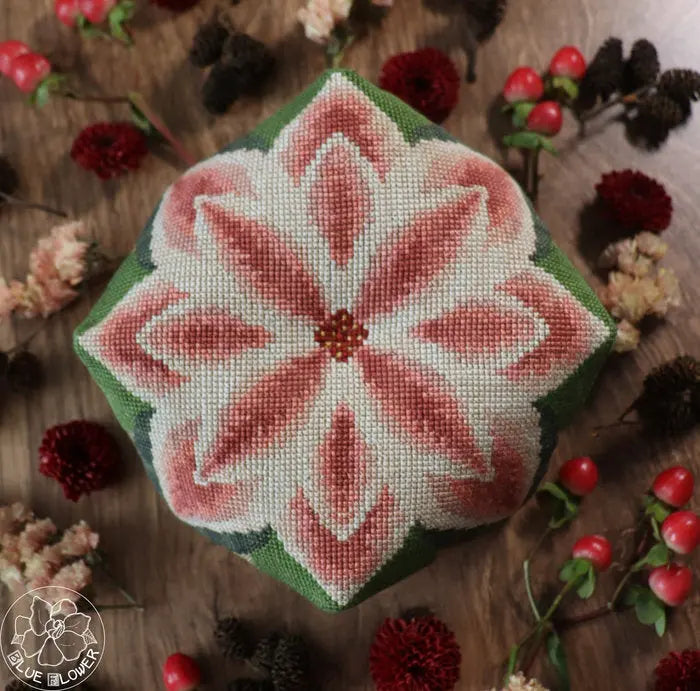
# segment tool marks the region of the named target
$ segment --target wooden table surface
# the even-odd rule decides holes
[[[160,666],[166,655],[178,649],[202,657],[209,681],[204,689],[222,689],[238,670],[221,662],[212,635],[215,611],[251,618],[261,631],[283,627],[306,636],[315,649],[321,688],[336,691],[371,689],[366,658],[374,631],[383,618],[420,605],[430,608],[454,629],[463,652],[461,690],[480,691],[496,682],[507,647],[530,625],[519,566],[543,522],[530,504],[502,527],[442,553],[433,565],[343,614],[329,615],[175,519],[153,490],[128,439],[118,429],[106,401],[71,350],[71,335],[100,293],[97,289],[49,323],[32,346],[47,365],[48,381],[42,390],[27,397],[2,395],[0,417],[0,500],[22,500],[63,526],[82,517],[99,531],[118,579],[147,605],[145,612],[106,612],[107,652],[94,678],[99,689],[144,691],[161,687]],[[663,180],[673,197],[676,214],[666,237],[671,247],[666,263],[679,273],[685,303],[647,337],[636,353],[609,361],[587,407],[561,436],[552,467],[573,455],[591,454],[600,462],[603,485],[585,505],[581,521],[548,544],[534,571],[551,579],[576,535],[602,531],[619,542],[619,530],[633,523],[641,495],[658,469],[675,462],[700,469],[700,434],[664,443],[649,443],[634,432],[612,431],[593,438],[591,427],[614,419],[634,397],[647,370],[683,352],[700,355],[700,283],[696,275],[700,255],[699,114],[657,153],[636,150],[625,138],[622,125],[604,119],[580,142],[571,122],[559,138],[561,157],[545,159],[539,209],[557,242],[590,281],[596,282],[587,253],[598,241],[594,224],[581,239],[581,215],[602,172],[634,167]],[[87,90],[106,93],[143,92],[197,157],[205,158],[261,121],[292,97],[324,68],[320,49],[305,39],[294,19],[299,0],[244,0],[230,11],[238,26],[272,46],[279,59],[279,71],[263,97],[240,100],[225,117],[215,118],[204,112],[199,95],[202,73],[188,64],[186,55],[196,27],[211,11],[209,1],[178,18],[151,6],[134,22],[136,47],[131,50],[102,41],[82,41],[53,18],[50,0],[4,0],[0,5],[0,39],[23,39],[81,78]],[[502,27],[480,53],[478,83],[462,86],[459,104],[445,128],[471,146],[502,161],[497,140],[501,126],[494,100],[509,70],[524,62],[543,69],[561,43],[577,44],[589,57],[607,35],[617,35],[629,42],[644,35],[656,43],[664,66],[700,66],[700,5],[694,0],[566,0],[513,0]],[[139,172],[106,184],[76,166],[67,153],[80,128],[95,121],[127,119],[122,107],[58,101],[39,111],[32,110],[6,80],[0,80],[0,150],[14,161],[21,175],[23,195],[60,206],[86,222],[92,235],[110,255],[127,254],[165,187],[182,172],[174,162],[151,155]],[[699,646],[700,597],[696,592],[689,604],[671,616],[669,634],[660,640],[628,614],[611,617],[565,634],[574,690],[646,689],[657,659],[671,650]],[[119,435],[129,468],[121,484],[73,504],[64,500],[58,485],[38,474],[36,450],[45,427],[78,417],[104,422]],[[397,0],[384,26],[352,48],[345,63],[373,81],[387,56],[428,44],[445,49],[464,70],[461,19],[442,15],[417,0]],[[47,231],[53,219],[41,213],[4,208],[0,214],[0,276],[21,277],[32,244]],[[20,324],[0,328],[0,348],[9,348],[33,327]],[[595,599],[602,601],[614,578],[608,577]],[[100,600],[108,601],[110,590],[100,585]],[[533,671],[551,678],[538,664]]]

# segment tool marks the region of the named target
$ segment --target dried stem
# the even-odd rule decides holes
[[[68,214],[61,210],[44,204],[28,201],[8,194],[4,192],[0,191],[0,198],[6,203],[15,206],[40,210],[63,218],[67,218]]]

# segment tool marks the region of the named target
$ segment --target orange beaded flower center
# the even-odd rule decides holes
[[[368,336],[368,330],[345,309],[341,309],[324,322],[318,326],[315,332],[315,340],[322,348],[327,349],[331,357],[340,362],[347,361],[363,343]]]

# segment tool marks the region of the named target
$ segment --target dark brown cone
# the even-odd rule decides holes
[[[37,389],[42,385],[44,377],[43,367],[40,360],[33,354],[28,351],[22,351],[11,358],[7,368],[6,376],[8,384],[12,390],[17,392],[30,391]]]
[[[214,15],[209,21],[201,25],[194,36],[193,43],[189,55],[190,62],[197,67],[204,68],[213,64],[220,58],[224,44],[230,32],[228,27],[221,21],[218,15]]]
[[[234,617],[229,617],[218,620],[215,630],[215,636],[218,645],[223,655],[232,660],[246,660],[250,658],[254,649],[254,645],[249,627],[244,623]]]
[[[502,21],[507,7],[507,0],[465,0],[465,6],[468,17],[476,24],[475,33],[477,40],[481,42],[486,40],[491,37]]]
[[[663,72],[659,80],[658,87],[659,91],[680,102],[687,101],[697,101],[700,96],[700,72],[689,69],[673,69]]]
[[[308,691],[310,686],[309,677],[310,668],[308,651],[304,642],[299,636],[285,636],[280,639],[275,651],[271,675],[276,691]]]
[[[580,91],[577,106],[579,110],[586,110],[594,106],[598,97],[607,102],[611,95],[622,88],[625,69],[622,41],[615,37],[609,37],[600,47],[588,67],[579,87]]]
[[[238,679],[228,684],[228,691],[273,691],[274,689],[272,682],[265,680],[246,679]]]
[[[653,43],[645,39],[639,39],[633,44],[629,59],[627,61],[625,69],[625,92],[628,93],[635,91],[645,86],[651,85],[655,83],[660,73],[660,65],[656,48]]]
[[[19,178],[15,169],[7,158],[0,155],[0,192],[12,196],[19,186]],[[0,204],[3,202],[0,199]]]
[[[255,650],[250,660],[251,664],[256,668],[262,671],[269,671],[273,665],[275,652],[280,638],[279,634],[274,633],[260,640],[256,646]]]

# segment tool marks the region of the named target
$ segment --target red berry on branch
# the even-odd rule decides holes
[[[32,52],[28,45],[20,41],[14,40],[8,40],[6,41],[0,42],[0,73],[9,76],[12,62],[19,56]]]
[[[168,657],[163,666],[163,680],[166,687],[167,691],[192,691],[197,688],[201,681],[201,672],[199,666],[195,660],[188,656],[181,653],[175,653]]]
[[[652,492],[658,499],[675,508],[680,508],[689,502],[693,495],[694,487],[694,477],[691,471],[681,466],[677,466],[662,471],[656,478],[652,486]]]
[[[589,535],[581,538],[574,544],[571,555],[575,558],[581,558],[590,561],[597,570],[602,572],[607,570],[612,562],[612,548],[610,543],[605,537],[598,535]]]
[[[700,542],[700,519],[691,511],[677,511],[668,516],[664,521],[661,528],[661,534],[663,539],[667,546],[675,552],[681,554],[688,554],[692,552]]]
[[[563,117],[561,108],[557,102],[553,101],[544,101],[537,104],[530,112],[527,119],[527,129],[531,131],[546,135],[556,135],[561,129],[563,122]]]
[[[506,81],[502,92],[505,100],[509,103],[514,103],[522,101],[537,101],[542,97],[544,90],[544,86],[541,78],[533,68],[527,66],[523,66],[515,69],[508,77]]]
[[[689,568],[680,564],[673,564],[665,566],[661,566],[652,570],[649,576],[649,586],[654,594],[664,603],[671,607],[676,607],[682,604],[687,598],[691,589],[692,583],[692,574]]]
[[[568,491],[577,496],[584,496],[590,494],[595,488],[597,484],[599,475],[597,466],[590,457],[578,457],[569,460],[563,464],[559,472],[559,481]]]
[[[98,24],[103,22],[107,17],[112,8],[117,4],[117,0],[78,0],[78,5],[80,12],[87,20],[93,24]]]
[[[55,0],[54,7],[54,11],[57,18],[65,25],[71,27],[75,26],[77,18],[80,13],[78,5],[78,0]]]
[[[557,51],[550,62],[549,71],[550,75],[566,77],[576,80],[580,80],[585,75],[586,69],[586,61],[579,49],[573,46],[564,46]]]
[[[44,56],[33,53],[26,53],[15,58],[12,62],[9,75],[19,89],[25,93],[32,93],[39,85],[51,72],[51,64]]]

